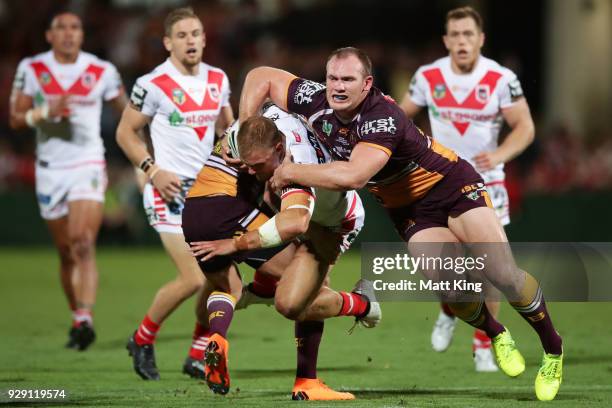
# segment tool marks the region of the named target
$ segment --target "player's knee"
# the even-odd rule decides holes
[[[87,259],[93,257],[94,252],[95,240],[91,233],[87,231],[70,236],[70,241],[71,253],[76,259],[81,260]]]
[[[203,274],[195,274],[191,276],[181,276],[181,280],[183,284],[189,292],[194,293],[198,292],[203,288],[205,281]]]
[[[293,302],[289,299],[285,299],[277,297],[275,299],[275,307],[278,312],[279,313],[288,319],[293,320],[298,320],[302,310],[297,303]]]
[[[70,265],[74,263],[74,259],[71,251],[71,247],[67,242],[66,244],[62,244],[57,247],[60,259],[61,264],[64,265]]]

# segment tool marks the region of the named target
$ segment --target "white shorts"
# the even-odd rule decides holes
[[[181,193],[174,201],[169,203],[163,200],[158,190],[149,182],[144,186],[143,195],[143,202],[144,208],[149,224],[159,233],[165,232],[166,233],[183,234],[182,225],[182,214],[184,206],[185,197],[194,182],[194,179],[182,179],[182,184]]]
[[[342,253],[348,250],[353,242],[356,238],[363,227],[365,218],[365,211],[361,199],[357,192],[353,191],[348,193],[353,195],[350,202],[351,202],[341,226],[339,230],[342,234],[342,241],[340,244],[340,250]]]
[[[64,166],[55,167],[43,161],[38,161],[35,168],[36,188],[36,194],[42,218],[48,220],[52,220],[67,216],[69,209],[68,203],[72,201],[83,200],[95,201],[103,203],[108,182],[105,161],[101,160],[91,160]]]
[[[500,221],[503,226],[510,224],[509,199],[508,193],[503,180],[498,181],[492,181],[485,184],[491,200],[494,209]]]

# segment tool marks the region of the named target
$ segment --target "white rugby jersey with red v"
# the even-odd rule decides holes
[[[36,107],[64,96],[69,96],[69,106],[70,114],[68,120],[54,120],[41,122],[37,127],[37,158],[51,167],[62,167],[94,161],[103,162],[104,158],[103,142],[100,136],[100,120],[103,102],[116,98],[121,92],[122,84],[118,72],[112,64],[86,52],[80,52],[75,63],[69,64],[61,64],[55,60],[52,50],[22,60],[18,68],[14,86],[26,95],[31,96]]]
[[[171,171],[184,178],[194,179],[212,151],[214,141],[215,123],[222,108],[229,105],[230,88],[226,74],[219,69],[201,62],[198,75],[182,75],[168,59],[148,74],[138,79],[132,91],[130,99],[131,105],[146,115],[152,117],[151,132],[156,161],[162,168]]]
[[[500,110],[510,106],[523,95],[520,83],[512,71],[481,55],[473,72],[466,74],[457,74],[452,71],[450,57],[442,58],[419,69],[414,76],[410,88],[411,99],[416,105],[429,107],[429,115],[433,137],[445,146],[453,150],[474,165],[472,158],[480,152],[496,150],[503,119]],[[504,179],[502,163],[489,172],[481,174],[486,182]]]

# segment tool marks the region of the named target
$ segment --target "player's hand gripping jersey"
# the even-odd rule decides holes
[[[139,78],[134,86],[130,99],[131,105],[145,115],[153,118],[150,127],[155,156],[155,162],[165,170],[171,171],[183,178],[194,178],[210,155],[214,144],[215,124],[222,107],[229,106],[230,89],[227,77],[223,71],[200,62],[199,74],[195,76],[181,74],[168,59],[148,74]]]
[[[389,157],[387,164],[372,178],[367,187],[387,208],[397,208],[407,206],[425,196],[457,163],[458,158],[455,153],[422,133],[394,102],[374,87],[362,103],[360,112],[347,124],[339,120],[327,103],[324,85],[297,77],[288,88],[287,105],[290,111],[303,115],[335,160],[349,160],[353,147],[358,143],[365,143],[386,153]]]
[[[513,105],[523,94],[519,80],[513,72],[490,59],[480,56],[475,69],[469,74],[456,74],[452,71],[450,57],[441,58],[431,64],[420,67],[413,77],[409,91],[413,102],[419,106],[428,106],[429,117],[434,138],[453,150],[474,165],[473,157],[484,151],[494,151],[498,146],[498,138],[503,122],[501,110]],[[507,193],[504,187],[503,162],[493,169],[481,173],[500,219],[509,221]]]
[[[37,159],[51,167],[63,167],[91,161],[104,161],[104,148],[100,133],[100,120],[103,102],[116,98],[121,93],[122,85],[118,72],[112,64],[86,52],[80,52],[74,64],[61,64],[56,61],[51,50],[22,60],[18,67],[14,87],[32,98],[35,107],[52,102],[63,96],[69,96],[69,120],[52,119],[40,122],[37,126]]]
[[[360,198],[355,191],[340,192],[297,186],[290,186],[281,193],[281,199],[293,193],[304,191],[311,195],[314,200],[314,209],[311,221],[340,233],[344,235],[342,250],[346,250],[363,225],[364,211]],[[213,152],[208,160],[198,175],[196,180],[187,198],[223,195],[234,197],[238,196],[243,197],[250,196],[253,191],[253,184],[257,183],[255,178],[239,172],[224,161],[217,152]],[[317,164],[331,161],[331,157],[327,151],[319,142],[314,134],[307,129],[304,122],[295,116],[283,111],[274,105],[269,105],[264,108],[262,115],[273,120],[278,129],[284,134],[287,148],[295,163]],[[228,130],[237,132],[237,124],[233,124],[234,130]]]

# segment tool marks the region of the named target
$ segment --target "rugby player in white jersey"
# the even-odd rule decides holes
[[[199,291],[202,296],[207,296],[204,278],[184,239],[181,222],[184,198],[201,168],[211,153],[216,132],[221,133],[233,120],[233,114],[229,101],[230,92],[228,79],[224,71],[201,62],[206,41],[202,23],[191,8],[181,8],[170,12],[165,21],[164,46],[170,54],[169,58],[150,73],[139,78],[133,88],[129,104],[125,109],[117,131],[117,141],[130,160],[147,174],[149,180],[145,187],[143,201],[150,224],[159,234],[164,247],[177,267],[178,276],[159,289],[140,326],[129,340],[127,348],[132,357],[135,371],[144,379],[159,380],[153,346],[160,326],[173,310],[185,300]],[[196,325],[192,347],[182,370],[192,376],[192,366],[203,358],[205,342],[206,320]],[[154,148],[153,158],[138,134],[148,124]]]
[[[481,55],[484,38],[482,18],[472,7],[463,7],[449,11],[446,18],[446,33],[442,38],[450,55],[418,68],[412,80],[409,90],[400,106],[411,119],[424,108],[428,108],[433,137],[471,163],[483,178],[494,208],[503,226],[510,224],[508,195],[505,185],[504,163],[510,161],[526,149],[534,139],[534,125],[518,79],[512,71]],[[443,304],[431,336],[432,347],[439,352],[445,351],[450,345],[457,319],[448,306]],[[473,341],[474,360],[476,371],[485,372],[498,371],[491,350],[491,341],[482,330],[475,330]],[[511,131],[500,145],[497,140],[504,120],[510,125]],[[495,318],[499,311],[499,301],[492,300],[486,303]],[[489,297],[496,297],[493,291]],[[496,290],[489,287],[489,292]]]
[[[63,12],[54,16],[46,33],[46,38],[51,47],[49,51],[23,59],[18,66],[10,102],[10,125],[14,130],[29,127],[36,130],[36,193],[41,215],[45,220],[60,257],[60,274],[62,286],[72,312],[72,325],[66,347],[84,351],[95,339],[92,312],[96,299],[98,276],[95,255],[95,244],[102,219],[104,197],[107,181],[103,141],[100,135],[102,101],[108,102],[119,114],[126,104],[126,97],[118,72],[112,64],[81,50],[84,34],[81,20],[75,13]]]
[[[278,211],[275,216],[233,238],[191,242],[194,254],[198,256],[208,279],[216,290],[207,302],[212,334],[206,352],[206,381],[213,391],[223,394],[229,392],[228,349],[227,331],[232,320],[236,299],[241,296],[242,289],[239,276],[234,265],[227,264],[222,268],[206,268],[206,263],[238,252],[243,254],[256,253],[268,248],[272,249],[300,237],[294,257],[281,273],[274,299],[277,311],[289,319],[296,321],[296,339],[298,347],[298,369],[292,395],[293,399],[325,400],[354,399],[353,394],[337,392],[327,387],[317,378],[316,369],[318,348],[323,330],[323,320],[334,316],[353,316],[366,327],[374,327],[381,318],[380,307],[375,300],[371,283],[361,279],[351,293],[339,292],[324,286],[324,280],[339,254],[347,250],[363,226],[364,210],[358,195],[354,190],[341,192],[290,185],[278,194],[272,193],[271,201]],[[251,117],[241,125],[234,146],[233,157],[239,157],[260,182],[266,182],[283,159],[290,156],[295,162],[315,164],[331,160],[330,155],[298,118],[273,106],[265,109],[263,116]],[[198,209],[200,214],[210,214],[218,204],[202,202]]]

